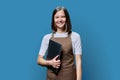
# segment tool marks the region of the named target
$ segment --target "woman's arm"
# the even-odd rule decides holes
[[[59,68],[60,64],[60,60],[55,60],[59,57],[57,56],[50,60],[45,60],[43,56],[39,55],[38,54],[38,58],[37,62],[39,65],[46,66],[53,66],[55,68]]]
[[[75,58],[76,56],[76,70],[77,80],[82,80],[82,62],[81,55],[77,54],[76,54]]]
[[[38,55],[38,58],[37,63],[40,65],[45,66],[49,66],[50,65],[50,61],[49,60],[45,60],[43,57],[43,56]]]

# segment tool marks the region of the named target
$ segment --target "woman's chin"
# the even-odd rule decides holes
[[[58,25],[57,24],[58,28],[63,28],[65,26],[63,25]]]

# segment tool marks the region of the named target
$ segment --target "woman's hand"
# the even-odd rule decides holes
[[[58,54],[57,56],[53,58],[53,59],[49,61],[49,64],[55,68],[59,68],[60,66],[60,60],[56,58],[60,57],[59,56]]]

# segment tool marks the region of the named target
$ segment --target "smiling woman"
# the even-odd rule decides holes
[[[64,26],[66,22],[66,19],[65,14],[63,10],[61,10],[55,14],[54,19],[55,24],[58,29],[58,32],[61,32],[61,30],[64,30]]]
[[[45,66],[48,67],[46,66],[51,66],[55,68],[60,68],[59,72],[57,73],[59,74],[54,74],[52,70],[48,69],[47,72],[47,80],[81,80],[82,78],[82,71],[81,56],[82,52],[81,47],[81,42],[80,35],[77,33],[72,31],[71,28],[72,27],[71,24],[70,17],[68,12],[66,8],[62,7],[57,7],[53,12],[52,18],[52,22],[51,27],[53,32],[49,34],[46,34],[43,39],[41,45],[38,57],[38,61],[37,61],[39,65]],[[49,42],[49,40],[52,40],[62,45],[62,49],[61,54],[62,54],[60,58],[59,60],[57,55],[53,59],[49,60],[44,59],[45,54],[48,48]],[[74,63],[76,60],[76,64]]]

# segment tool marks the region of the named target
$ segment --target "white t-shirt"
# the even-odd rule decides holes
[[[79,34],[75,32],[72,32],[71,35],[72,46],[73,50],[73,54],[80,54],[81,56],[82,52],[81,39]],[[41,45],[39,52],[39,55],[44,56],[47,50],[49,42],[49,40],[52,36],[52,33],[48,34],[47,34],[43,37]],[[54,33],[54,37],[60,37],[58,38],[63,37],[68,37],[68,33],[67,32],[65,33],[56,33],[58,32]]]

